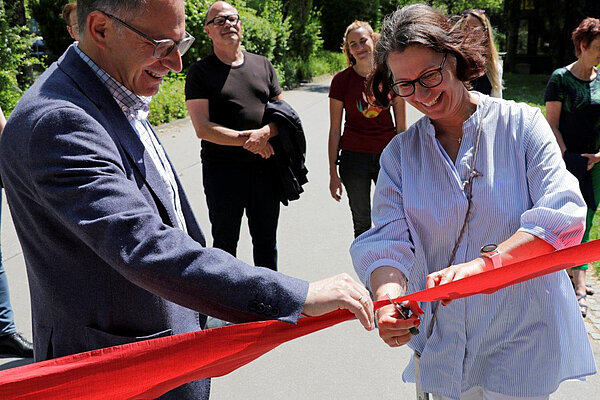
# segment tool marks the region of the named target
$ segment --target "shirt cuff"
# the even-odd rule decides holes
[[[529,233],[547,242],[553,246],[557,250],[567,247],[562,242],[557,235],[550,231],[542,227],[533,225],[532,224],[528,224],[518,229],[518,231],[523,232]]]

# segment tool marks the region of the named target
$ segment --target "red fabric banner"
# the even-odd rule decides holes
[[[4,400],[62,399],[152,399],[182,384],[194,380],[225,375],[250,362],[283,343],[353,318],[352,314],[345,310],[339,310],[322,316],[303,318],[295,325],[277,321],[265,321],[234,325],[96,350],[31,364],[0,372],[0,398]],[[413,300],[423,302],[449,298],[456,299],[477,294],[489,294],[507,286],[567,268],[600,259],[600,239],[508,265],[500,268],[434,288],[410,294],[394,301]],[[375,303],[376,309],[390,303],[387,299]]]

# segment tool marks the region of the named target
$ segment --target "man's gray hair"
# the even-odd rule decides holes
[[[92,12],[98,10],[112,14],[116,14],[121,18],[131,17],[146,6],[148,0],[78,0],[77,5],[77,13],[79,32],[81,36],[85,29],[88,15]]]

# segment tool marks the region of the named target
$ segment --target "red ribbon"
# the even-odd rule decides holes
[[[265,321],[234,325],[106,348],[35,363],[0,372],[0,398],[5,400],[22,399],[43,399],[58,398],[67,400],[78,399],[153,399],[168,391],[189,381],[225,375],[250,362],[283,343],[353,318],[353,314],[345,310],[339,310],[322,316],[302,318],[294,325],[278,321]],[[600,240],[597,240],[529,259],[430,289],[410,294],[394,300],[399,302],[409,300],[424,302],[445,299],[456,299],[477,294],[489,294],[507,286],[547,274],[600,259]],[[375,310],[389,303],[387,299],[375,302]]]

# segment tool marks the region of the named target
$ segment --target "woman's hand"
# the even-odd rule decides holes
[[[593,154],[585,153],[580,155],[588,159],[587,168],[588,171],[592,169],[594,165],[600,161],[600,153]]]
[[[330,181],[329,188],[332,198],[339,202],[341,200],[341,196],[343,192],[342,183],[340,178],[338,174],[336,173],[331,173],[330,176]]]
[[[455,281],[484,272],[485,268],[485,261],[481,258],[477,258],[469,262],[454,265],[430,274],[426,278],[426,287],[427,289],[431,288]],[[450,299],[442,300],[442,305],[447,306],[452,300]]]
[[[410,308],[412,315],[407,319],[403,319],[397,311],[395,306],[391,304],[381,308],[375,313],[379,331],[379,335],[386,344],[391,347],[399,347],[409,342],[412,336],[409,330],[413,327],[418,327],[420,324],[419,316],[424,314],[417,302],[410,302],[403,303]]]

